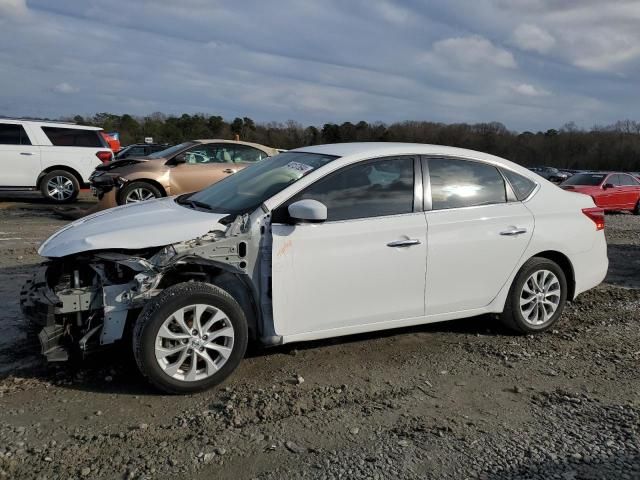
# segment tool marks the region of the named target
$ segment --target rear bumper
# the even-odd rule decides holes
[[[590,251],[572,255],[570,259],[574,268],[575,286],[574,298],[580,294],[599,285],[606,277],[609,263],[607,253],[607,247],[604,232],[599,232]]]

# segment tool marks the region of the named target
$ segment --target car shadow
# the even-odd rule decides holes
[[[608,244],[609,268],[604,282],[628,288],[640,288],[640,245],[616,244]]]
[[[39,353],[39,344],[33,332],[28,333],[27,326],[21,326],[21,337],[26,344],[14,350],[16,355],[8,358],[16,368],[0,373],[0,380],[9,377],[25,380],[35,380],[65,388],[98,393],[128,395],[165,395],[153,388],[139,372],[129,345],[132,340],[126,339],[111,348],[96,352],[84,359],[77,358],[61,363],[47,363]],[[470,335],[512,335],[509,331],[503,328],[492,316],[484,315],[461,320],[378,331],[333,338],[268,347],[251,342],[244,358],[268,358],[272,356],[289,355],[297,351],[315,350],[338,345],[357,345],[364,342],[392,337],[410,336],[417,333],[428,334],[450,334],[463,336]]]
[[[640,478],[640,454],[629,453],[610,456],[582,458],[578,463],[572,459],[559,459],[555,461],[551,461],[536,463],[532,462],[513,468],[484,474],[479,477],[488,480],[504,480],[537,478],[577,480],[584,479],[619,479],[623,478],[634,479]]]

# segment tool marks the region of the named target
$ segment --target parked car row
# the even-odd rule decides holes
[[[54,203],[67,203],[75,200],[81,188],[90,186],[98,198],[110,193],[111,206],[199,190],[251,164],[278,153],[276,149],[252,143],[223,140],[197,140],[174,146],[158,144],[133,144],[120,149],[119,141],[99,128],[68,123],[5,118],[0,118],[0,190],[40,190],[44,198]],[[114,156],[113,149],[119,149]]]

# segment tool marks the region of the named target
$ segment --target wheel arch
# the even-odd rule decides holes
[[[257,294],[248,275],[230,265],[200,259],[176,265],[163,272],[163,276],[158,286],[163,289],[175,284],[192,280],[201,281],[215,285],[226,291],[237,301],[245,313],[250,339],[255,340],[259,337],[259,323],[260,313],[257,301]]]
[[[531,259],[535,257],[548,259],[559,265],[565,275],[568,289],[567,296],[567,300],[574,300],[576,285],[574,268],[569,258],[564,254],[558,251],[552,250],[547,250],[537,253],[529,258]]]
[[[78,171],[71,167],[64,165],[53,165],[55,166],[50,166],[44,169],[39,175],[36,182],[36,188],[39,189],[41,188],[41,182],[45,176],[53,171],[57,170],[61,170],[70,173],[75,176],[81,186],[86,185],[86,183],[82,176]]]
[[[119,206],[120,205],[124,204],[124,200],[122,197],[122,193],[125,188],[129,185],[135,183],[146,183],[151,185],[158,189],[162,196],[163,197],[167,197],[167,193],[165,188],[162,184],[155,180],[144,177],[132,179],[127,182],[121,187],[117,190],[116,195],[116,200]]]

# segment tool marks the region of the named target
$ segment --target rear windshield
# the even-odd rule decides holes
[[[103,148],[108,147],[104,138],[100,135],[98,130],[88,130],[72,128],[54,127],[42,127],[42,129],[54,146],[71,146],[84,147]]]
[[[597,186],[603,181],[607,174],[601,173],[580,173],[572,176],[565,181],[562,185],[574,185],[593,186]]]

